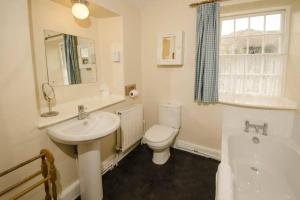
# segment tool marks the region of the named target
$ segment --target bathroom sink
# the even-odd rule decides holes
[[[119,128],[120,124],[120,117],[112,113],[105,112],[101,112],[90,115],[88,118],[82,120],[74,119],[65,122],[51,127],[47,130],[49,135],[54,141],[65,144],[69,144],[74,145],[94,140],[99,139],[113,132]]]
[[[101,173],[98,172],[101,170],[101,158],[100,147],[101,145],[100,138],[104,137],[110,134],[115,132],[120,126],[120,120],[119,116],[112,113],[104,112],[97,112],[99,113],[94,113],[85,119],[79,120],[77,118],[66,121],[48,128],[48,134],[50,138],[59,143],[67,144],[72,145],[76,145],[77,151],[79,174],[81,197],[82,200],[102,200],[103,196],[102,179]]]

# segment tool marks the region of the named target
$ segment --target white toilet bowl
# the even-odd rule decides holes
[[[147,130],[144,137],[144,141],[153,151],[153,157],[152,161],[156,164],[161,165],[167,162],[170,156],[170,147],[173,143],[175,138],[178,133],[181,126],[181,108],[180,104],[172,103],[159,104],[159,124],[153,126]]]
[[[144,141],[153,151],[153,156],[152,161],[156,164],[161,165],[165,164],[168,160],[170,156],[170,147],[173,143],[176,136],[178,132],[178,129],[175,129],[167,126],[161,125],[154,125],[147,131],[144,137]]]

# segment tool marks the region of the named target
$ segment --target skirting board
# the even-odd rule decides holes
[[[218,150],[210,148],[200,145],[189,142],[183,140],[177,139],[173,146],[174,148],[185,151],[202,156],[214,159],[220,161],[221,157],[221,152]]]
[[[110,156],[102,162],[102,167],[101,174],[103,175],[114,167],[116,162],[117,155],[115,154],[114,154]]]
[[[110,156],[102,162],[102,167],[101,174],[103,175],[110,170],[114,168],[120,160],[121,160],[127,155],[136,147],[140,144],[138,143],[132,147],[125,153],[121,153],[120,155],[114,154]],[[65,189],[63,190],[59,196],[59,199],[62,200],[75,200],[80,194],[80,189],[79,180],[76,180]]]

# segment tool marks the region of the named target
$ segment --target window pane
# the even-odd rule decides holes
[[[220,54],[227,54],[220,57],[220,78],[219,82],[220,86],[220,94],[225,95],[243,95],[266,96],[280,96],[281,94],[283,74],[286,55],[280,53],[284,53],[283,44],[285,41],[284,26],[284,12],[278,13],[262,13],[257,15],[254,13],[247,16],[243,15],[233,17],[234,20],[226,18],[222,22],[222,36],[227,36],[227,38],[222,37],[220,47]]]
[[[278,36],[272,37],[274,36],[267,36],[269,37],[265,37],[265,44],[264,49],[265,53],[280,53],[279,50],[280,41],[280,37]]]
[[[231,80],[230,76],[226,76],[227,75],[223,76],[220,76],[219,87],[220,85],[220,92],[227,93],[231,93]]]
[[[220,49],[220,53],[221,55],[228,54],[233,54],[234,52],[234,39],[229,38],[225,38],[221,40]]]
[[[262,70],[262,61],[263,63],[262,55],[255,55],[257,56],[252,56],[248,58],[248,66],[246,72],[248,74],[260,74]]]
[[[233,91],[235,94],[242,95],[244,94],[244,84],[245,76],[241,75],[243,76],[236,76],[235,79],[234,83],[235,85],[234,91]]]
[[[250,20],[250,28],[249,32],[252,34],[262,34],[264,31],[264,16],[254,16],[256,17],[251,17]]]
[[[262,52],[262,37],[256,37],[252,38],[249,38],[249,54],[261,54]]]
[[[266,18],[266,32],[272,32],[270,33],[274,32],[277,33],[275,32],[280,32],[281,30],[281,14],[276,14],[272,15],[267,15]]]
[[[234,34],[234,20],[226,20],[222,21],[222,36],[233,36]]]
[[[236,38],[234,42],[234,54],[246,54],[247,52],[247,39],[245,38]]]
[[[219,92],[223,93],[227,92],[225,89],[225,83],[226,85],[225,80],[225,76],[221,76],[223,75],[219,76]]]
[[[228,59],[231,59],[231,74],[240,75],[244,75],[245,73],[246,68],[247,64],[247,60],[248,56],[246,55],[242,55],[238,56],[234,56],[234,60],[232,57]]]
[[[222,76],[223,75],[225,74],[230,75],[231,71],[231,68],[232,64],[230,56],[221,56],[220,59],[220,63],[222,63],[219,68],[219,72]]]
[[[240,19],[236,19],[235,22],[235,31],[237,35],[244,35],[248,33],[249,18],[238,18]]]
[[[278,75],[282,74],[283,68],[284,55],[266,55],[265,57],[264,70],[264,74],[269,75]]]
[[[258,76],[247,76],[246,79],[246,84],[245,88],[246,86],[245,92],[248,94],[254,95],[259,93],[260,79],[260,77]]]
[[[281,83],[280,79],[277,77],[268,76],[264,76],[262,80],[262,93],[266,96],[280,96],[281,91],[280,87]]]

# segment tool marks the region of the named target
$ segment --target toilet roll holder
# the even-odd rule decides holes
[[[136,84],[129,84],[131,85],[126,85],[125,88],[125,95],[128,96],[129,96],[129,95],[132,90],[136,90]]]

